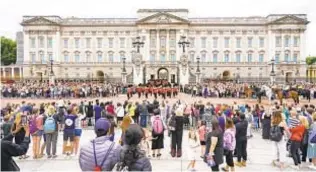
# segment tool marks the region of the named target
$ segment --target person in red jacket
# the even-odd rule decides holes
[[[299,170],[301,163],[300,153],[299,150],[301,146],[301,144],[305,130],[304,124],[303,126],[301,119],[300,122],[300,123],[296,125],[289,129],[291,134],[290,140],[291,142],[290,150],[294,163],[293,169]]]

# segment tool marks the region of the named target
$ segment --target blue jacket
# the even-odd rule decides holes
[[[92,140],[87,144],[82,146],[80,151],[79,160],[80,167],[82,171],[94,171],[95,166],[96,168],[93,146],[93,140]],[[98,165],[101,165],[103,159],[104,159],[105,155],[110,147],[112,143],[109,136],[104,136],[93,139],[95,140],[95,145],[97,160]],[[109,153],[102,167],[102,171],[112,171],[112,170],[116,163],[120,161],[120,154],[122,147],[118,144],[116,142],[112,149]]]

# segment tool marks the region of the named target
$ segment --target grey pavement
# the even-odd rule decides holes
[[[271,163],[275,156],[273,146],[269,141],[262,140],[259,133],[254,133],[254,138],[249,139],[248,146],[248,160],[246,168],[236,168],[236,171],[279,171],[278,168],[272,166]],[[48,159],[45,157],[39,160],[34,160],[30,158],[25,160],[20,160],[16,159],[17,164],[19,165],[22,171],[41,171],[45,172],[54,171],[80,171],[78,156],[64,157],[66,156],[61,155],[62,147],[62,133],[59,134],[58,143],[57,153],[59,156],[55,159]],[[151,158],[152,168],[153,166],[153,171],[189,171],[185,168],[187,168],[189,162],[187,152],[185,151],[188,146],[188,141],[187,132],[185,130],[183,140],[183,154],[182,158],[172,158],[169,153],[170,151],[170,138],[166,134],[164,142],[165,148],[162,152],[162,157],[159,159],[155,158]],[[93,130],[84,130],[81,140],[81,145],[95,137]],[[210,171],[206,164],[199,158],[196,164],[196,171]],[[291,158],[287,158],[287,163],[291,165],[293,162]],[[118,130],[115,139],[117,141],[120,134]],[[30,147],[28,155],[32,155],[32,150]],[[286,171],[291,171],[291,168],[287,168]],[[200,157],[197,154],[196,157]]]

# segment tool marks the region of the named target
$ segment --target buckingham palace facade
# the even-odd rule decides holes
[[[47,79],[51,70],[54,74],[56,79],[63,78],[101,79],[112,81],[121,81],[125,76],[125,82],[137,84],[142,83],[150,79],[167,79],[171,82],[186,84],[192,82],[199,82],[203,79],[212,78],[263,78],[269,78],[272,68],[271,59],[274,60],[276,77],[305,77],[306,73],[305,60],[305,45],[306,25],[309,23],[305,14],[273,14],[266,16],[190,18],[188,9],[138,9],[136,18],[80,18],[76,17],[64,18],[57,16],[24,16],[21,24],[23,28],[23,77]],[[179,46],[179,42],[190,43]]]

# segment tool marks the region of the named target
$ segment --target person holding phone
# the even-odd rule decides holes
[[[12,133],[8,135],[1,140],[1,171],[20,171],[19,167],[13,159],[12,157],[18,156],[22,156],[26,154],[28,150],[30,141],[29,135],[30,136],[29,126],[28,125],[22,126],[21,123],[16,123],[16,126]],[[25,132],[22,142],[18,144],[11,141],[16,135],[16,134],[20,132],[22,130]]]
[[[14,139],[16,144],[21,144],[23,142],[26,132],[25,133],[24,127],[28,125],[27,118],[27,111],[24,111],[22,115],[22,113],[18,113],[15,118],[11,131],[12,133],[16,130],[18,126],[22,126],[14,135]],[[25,155],[22,155],[18,158],[21,159],[25,159],[29,157],[30,156]]]

